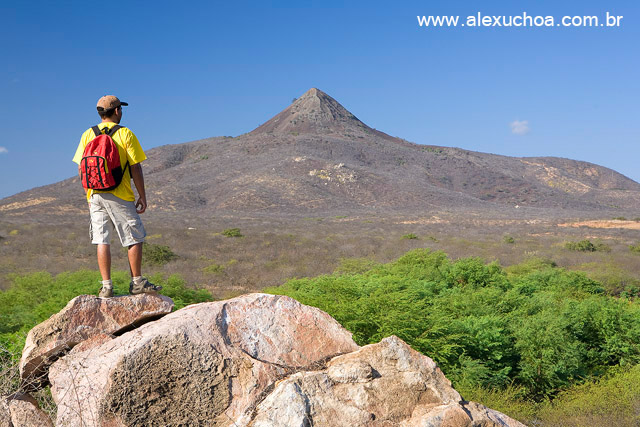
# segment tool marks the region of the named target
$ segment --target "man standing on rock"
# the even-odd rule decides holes
[[[143,173],[140,163],[147,158],[137,138],[132,131],[119,125],[123,115],[122,107],[129,105],[111,94],[98,99],[97,109],[101,119],[101,123],[85,131],[82,136],[73,161],[81,166],[79,172],[82,180],[86,162],[89,157],[85,150],[86,146],[91,143],[95,144],[101,134],[110,136],[117,149],[120,161],[121,181],[112,189],[103,191],[85,187],[86,194],[90,210],[90,233],[93,245],[97,245],[97,255],[100,272],[102,277],[100,297],[113,297],[113,291],[111,276],[111,255],[110,246],[113,230],[117,232],[123,247],[127,247],[131,279],[129,290],[130,294],[155,293],[162,288],[152,284],[141,274],[142,247],[146,234],[144,227],[139,216],[147,210],[147,205]],[[131,185],[132,177],[139,196],[136,202]],[[101,142],[108,139],[102,136]]]

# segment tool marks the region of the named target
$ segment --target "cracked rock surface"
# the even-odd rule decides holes
[[[250,424],[253,427],[296,426],[385,426],[516,427],[522,424],[500,413],[473,402],[465,402],[434,362],[429,358],[413,350],[399,338],[391,336],[376,344],[365,346],[357,351],[333,358],[326,369],[310,372],[299,372],[278,383],[274,390],[257,408],[256,415]]]
[[[255,293],[223,301],[192,305],[117,336],[99,332],[79,344],[48,369],[52,395],[58,407],[56,426],[221,426],[229,427],[314,426],[343,426],[521,427],[521,423],[482,405],[464,400],[432,359],[412,349],[396,336],[387,337],[378,343],[360,347],[353,341],[351,334],[326,313],[316,308],[303,305],[289,297]]]
[[[101,298],[90,295],[81,295],[72,299],[63,309],[35,327],[28,334],[20,363],[20,373],[23,386],[27,389],[36,390],[46,385],[46,375],[50,365],[76,345],[98,335],[112,335],[124,330],[131,329],[146,322],[170,313],[174,305],[170,298],[161,295],[139,294],[141,295],[123,296],[111,298]]]
[[[350,334],[327,314],[315,308],[305,306],[288,297],[262,294],[251,294],[230,300],[192,305],[115,338],[94,346],[78,347],[51,366],[49,376],[52,394],[58,406],[57,425],[145,425],[149,426],[190,425],[247,425],[253,416],[254,409],[273,387],[276,381],[298,371],[316,369],[333,356],[358,350]]]

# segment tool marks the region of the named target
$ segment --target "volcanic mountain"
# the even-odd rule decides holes
[[[370,128],[326,93],[313,87],[281,112],[251,132],[235,137],[218,137],[150,149],[144,167],[150,211],[155,215],[176,215],[203,218],[226,214],[294,216],[387,213],[427,215],[434,212],[455,211],[509,215],[581,216],[602,215],[606,212],[628,213],[640,211],[640,184],[610,169],[586,162],[551,157],[519,158],[474,152],[458,148],[414,144]],[[83,192],[76,177],[58,183],[37,188],[0,200],[0,215],[12,221],[54,215],[86,214]]]

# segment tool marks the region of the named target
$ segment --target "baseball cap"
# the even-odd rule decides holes
[[[128,103],[120,101],[116,96],[111,95],[107,95],[102,97],[98,100],[97,107],[98,112],[108,111],[109,110],[114,109],[120,106],[128,106]]]

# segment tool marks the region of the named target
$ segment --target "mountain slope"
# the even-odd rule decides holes
[[[144,165],[151,211],[204,217],[228,213],[294,215],[387,212],[423,214],[443,210],[503,213],[507,210],[545,209],[548,214],[564,215],[568,211],[586,215],[603,211],[634,211],[640,208],[640,185],[612,170],[590,163],[558,158],[518,158],[474,152],[456,148],[419,145],[377,131],[364,124],[327,94],[315,88],[305,93],[284,110],[253,131],[235,138],[220,137],[187,143],[160,147],[147,151],[149,159]],[[68,215],[85,211],[80,184],[73,178],[56,184],[31,190],[0,201],[0,215],[17,218],[43,214]]]

